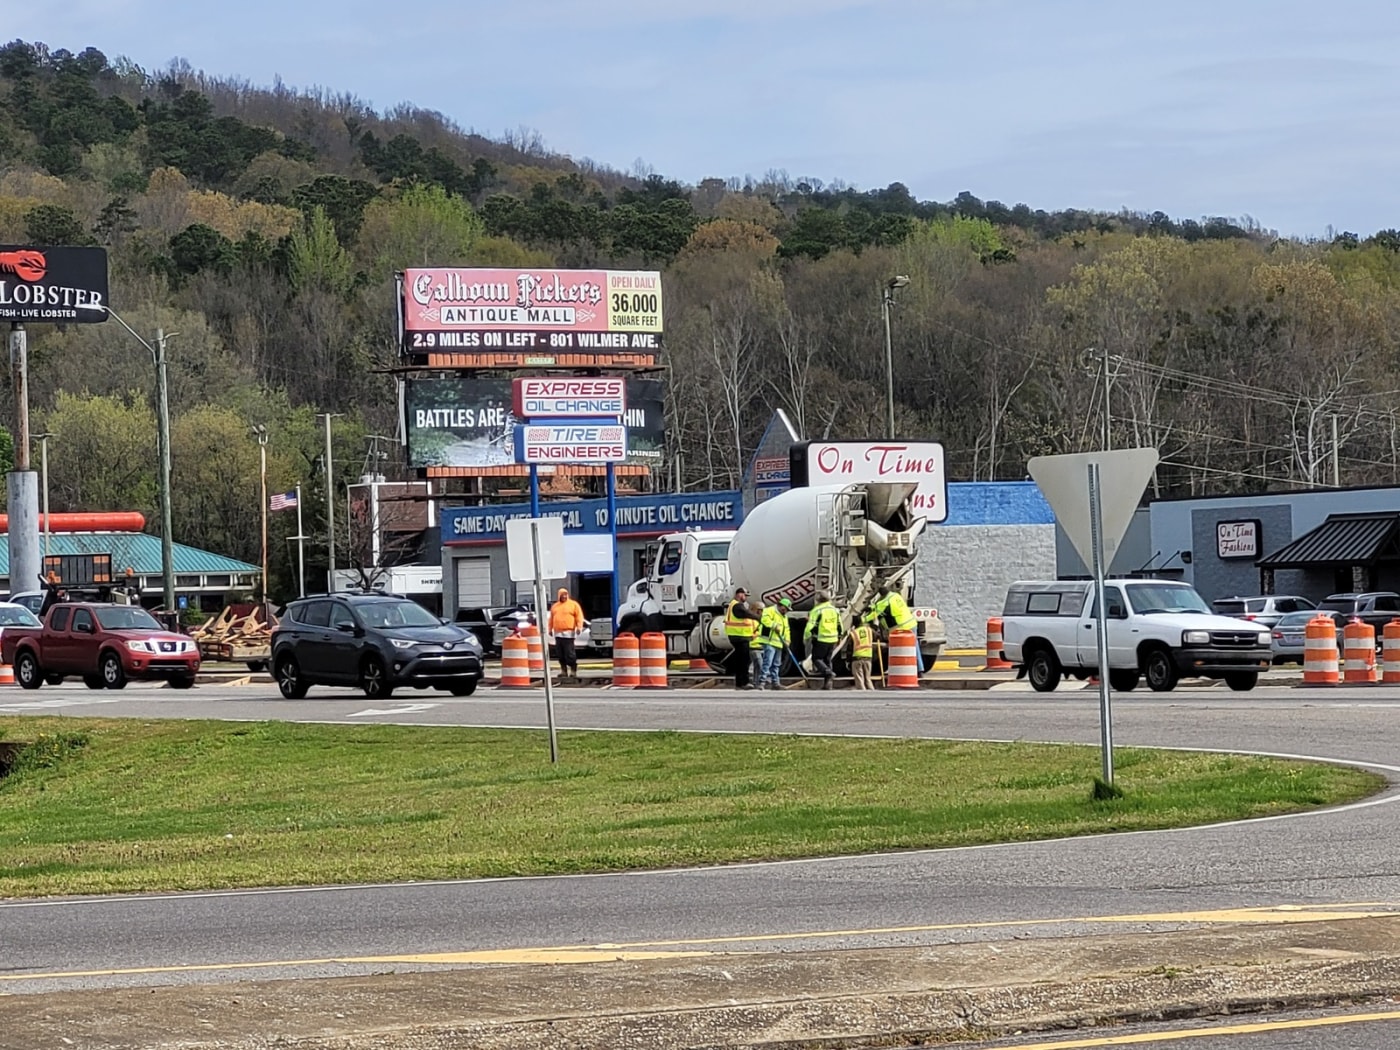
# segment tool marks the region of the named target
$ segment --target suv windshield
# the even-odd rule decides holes
[[[1134,583],[1127,585],[1132,608],[1138,614],[1165,613],[1210,613],[1209,609],[1199,595],[1189,586],[1160,583]]]
[[[161,625],[144,609],[132,606],[113,606],[94,610],[98,623],[107,630],[141,629],[162,630]]]
[[[355,609],[366,627],[378,628],[423,627],[437,626],[441,623],[438,618],[413,601],[376,601],[355,604]]]

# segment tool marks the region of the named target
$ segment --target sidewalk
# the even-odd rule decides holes
[[[1226,1014],[1323,1007],[1391,996],[1400,985],[1400,917],[1340,918],[1325,912],[1317,922],[1230,925],[1144,935],[1018,940],[873,950],[713,955],[579,963],[488,965],[393,975],[0,996],[0,1047],[66,1046],[77,1050],[281,1048],[285,1050],[558,1050],[588,1048],[836,1047],[878,1041],[902,1045],[1170,1018],[1177,1022]],[[593,959],[613,953],[604,948],[576,953]]]

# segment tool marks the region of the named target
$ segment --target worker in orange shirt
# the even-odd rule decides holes
[[[582,629],[585,623],[583,610],[578,602],[572,599],[567,588],[560,587],[557,593],[557,599],[549,611],[548,628],[554,638],[561,671],[561,682],[569,678],[578,679],[578,671],[575,639]]]

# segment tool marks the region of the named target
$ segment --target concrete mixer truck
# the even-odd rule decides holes
[[[724,632],[724,611],[736,587],[743,586],[751,596],[769,605],[784,597],[792,601],[793,640],[797,649],[817,590],[829,590],[847,628],[875,602],[881,584],[890,584],[911,601],[917,541],[926,519],[914,516],[908,502],[917,485],[904,483],[867,483],[793,488],[754,507],[737,530],[677,532],[657,538],[647,575],[631,585],[618,612],[618,631],[665,633],[671,656],[719,659],[731,648]],[[946,642],[945,629],[935,610],[914,607],[926,667],[931,665]]]

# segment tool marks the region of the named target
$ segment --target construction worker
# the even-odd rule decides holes
[[[837,652],[849,645],[851,649],[851,664],[855,688],[859,690],[872,690],[871,663],[873,654],[874,636],[873,629],[866,623],[857,623],[851,628]]]
[[[585,624],[583,611],[579,603],[571,598],[569,589],[560,587],[557,592],[557,601],[549,608],[548,629],[553,636],[560,668],[560,683],[568,679],[579,680],[575,639]]]
[[[810,612],[804,634],[815,670],[823,676],[823,690],[833,689],[835,676],[832,661],[836,646],[841,637],[840,614],[831,603],[829,592],[822,590],[817,593],[817,603]]]
[[[725,623],[725,634],[731,646],[731,665],[735,680],[735,687],[739,689],[753,689],[750,678],[751,642],[756,632],[757,620],[749,611],[747,591],[743,586],[735,589],[733,600],[727,605]]]
[[[765,609],[760,621],[758,643],[761,647],[762,659],[759,677],[759,689],[779,689],[781,684],[781,670],[783,655],[790,648],[791,636],[787,614],[791,608],[791,600],[784,596],[774,605]]]
[[[916,620],[903,595],[899,590],[886,583],[879,587],[879,598],[862,619],[866,623],[878,621],[888,637],[889,632],[895,630],[905,630],[916,633]],[[922,653],[916,644],[917,669],[919,674],[923,674],[924,668]]]

